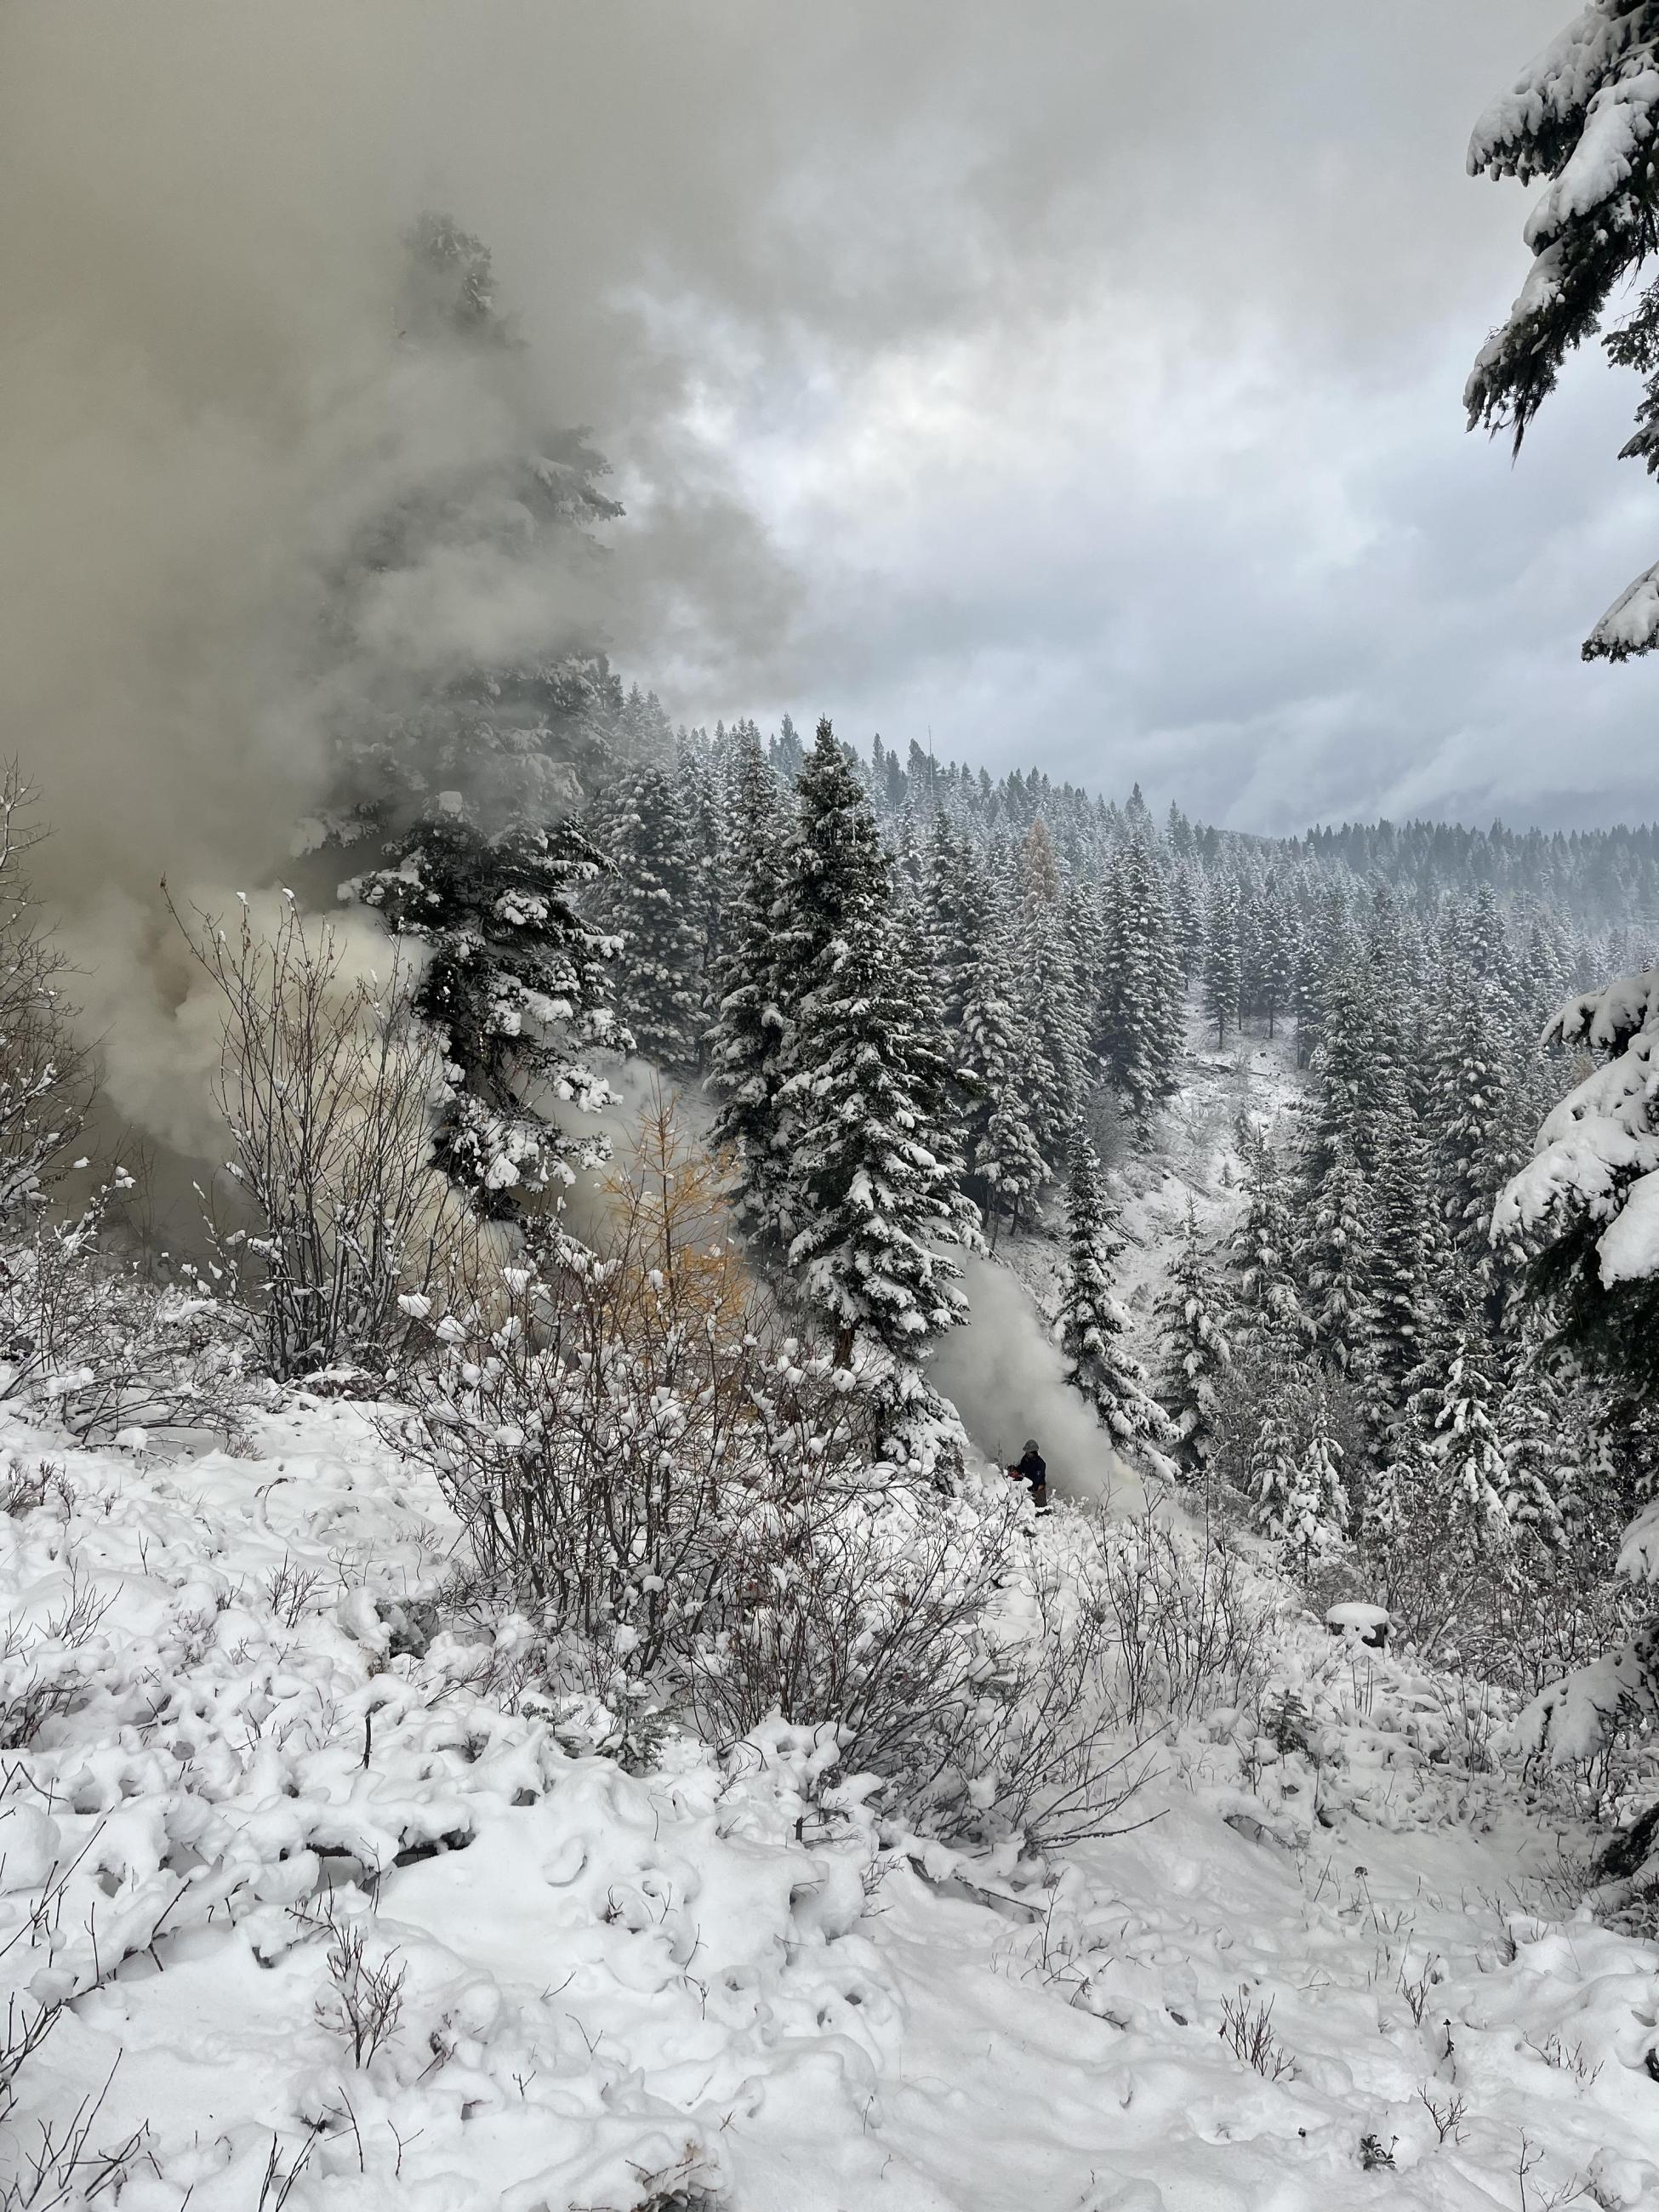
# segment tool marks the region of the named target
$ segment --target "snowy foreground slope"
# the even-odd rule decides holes
[[[1535,1818],[1486,1756],[1495,1710],[1397,1662],[1337,1647],[1282,1606],[1267,1630],[1266,1689],[1168,1732],[1159,1777],[1125,1813],[1158,1818],[1041,1868],[965,1859],[886,1829],[862,1790],[809,1805],[811,1739],[781,1728],[720,1759],[684,1740],[635,1778],[533,1711],[510,1632],[485,1644],[425,1636],[417,1593],[435,1580],[454,1534],[439,1502],[388,1453],[363,1407],[299,1397],[254,1424],[250,1454],[161,1462],[76,1451],[15,1425],[0,1434],[0,1596],[16,1623],[0,1674],[0,1971],[9,1997],[13,2109],[0,2131],[0,2205],[70,2203],[125,2147],[126,2212],[410,2206],[452,2212],[717,2204],[735,2212],[1189,2212],[1349,2206],[1659,2206],[1659,1948],[1600,1929],[1572,1902],[1568,1833]],[[81,2154],[29,2193],[43,2132]],[[1064,1544],[1063,1515],[1030,1540]]]

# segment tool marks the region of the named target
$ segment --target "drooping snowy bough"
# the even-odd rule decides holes
[[[1480,117],[1468,153],[1470,174],[1548,183],[1523,228],[1534,261],[1512,309],[1477,357],[1464,397],[1471,426],[1511,432],[1517,447],[1571,350],[1597,332],[1609,298],[1642,268],[1655,249],[1656,119],[1659,118],[1659,0],[1593,0]],[[1634,433],[1621,452],[1659,472],[1659,284],[1639,290],[1629,315],[1602,340],[1610,359],[1645,379]],[[1622,659],[1659,645],[1659,563],[1629,585],[1593,629],[1583,649],[1586,659]]]
[[[1596,1060],[1544,1121],[1531,1159],[1500,1193],[1491,1226],[1495,1244],[1520,1243],[1534,1253],[1537,1285],[1554,1301],[1565,1336],[1647,1400],[1659,1389],[1659,969],[1649,969],[1570,1000],[1546,1030],[1544,1042],[1584,1048]],[[1659,1717],[1659,1626],[1656,1620],[1625,1646],[1550,1687],[1521,1717],[1522,1743],[1560,1762],[1592,1756],[1621,1723],[1639,1716]],[[1659,1498],[1653,1498],[1631,1525],[1619,1555],[1619,1572],[1634,1581],[1659,1584]]]

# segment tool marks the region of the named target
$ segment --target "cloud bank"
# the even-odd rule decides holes
[[[1651,811],[1644,773],[1652,670],[1579,670],[1576,640],[1614,582],[1651,556],[1649,488],[1613,462],[1626,395],[1591,362],[1540,423],[1521,471],[1460,431],[1463,366],[1520,277],[1522,198],[1467,183],[1461,148],[1483,100],[1556,26],[1562,0],[1403,0],[1386,11],[1060,0],[1033,12],[981,0],[574,4],[574,0],[294,0],[258,9],[198,0],[20,0],[0,21],[0,702],[57,829],[45,866],[130,1110],[163,1120],[178,1078],[164,1040],[186,985],[155,892],[160,877],[207,902],[282,875],[291,824],[315,804],[342,700],[388,694],[537,635],[596,630],[683,715],[831,709],[846,731],[1122,789],[1130,781],[1245,829],[1382,810],[1588,820]],[[612,459],[629,515],[605,562],[555,570],[497,557],[479,526],[340,612],[339,563],[388,507],[489,468],[542,425],[581,423]],[[412,353],[400,335],[400,234],[431,205],[486,238],[522,343],[483,368]]]

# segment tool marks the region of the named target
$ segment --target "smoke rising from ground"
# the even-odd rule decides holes
[[[1133,1515],[1143,1509],[1146,1496],[1137,1474],[1115,1455],[1088,1405],[1064,1380],[1061,1357],[1026,1290],[1012,1271],[988,1260],[969,1257],[964,1265],[964,1288],[971,1307],[968,1324],[946,1333],[928,1363],[929,1378],[956,1407],[974,1446],[995,1465],[1017,1462],[1026,1438],[1034,1436],[1048,1464],[1050,1489],[1061,1498],[1109,1504],[1115,1514]]]

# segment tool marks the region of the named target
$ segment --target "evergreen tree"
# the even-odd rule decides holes
[[[938,981],[941,1020],[952,1036],[961,1032],[980,955],[990,921],[990,890],[984,867],[969,840],[958,832],[942,808],[934,816],[925,860],[925,890],[929,956]]]
[[[1005,1212],[1014,1227],[1034,1209],[1039,1192],[1053,1174],[1036,1140],[1029,1097],[1029,1072],[1035,1048],[1017,999],[1015,942],[1006,923],[996,923],[981,943],[963,1013],[963,1030],[970,1093],[968,1104],[967,1148],[969,1170],[979,1183],[993,1243]]]
[[[1431,1206],[1424,1147],[1414,1116],[1402,1115],[1388,1137],[1370,1191],[1371,1240],[1368,1268],[1370,1418],[1379,1437],[1398,1437],[1409,1408],[1409,1380],[1424,1358],[1435,1322]]]
[[[1206,904],[1203,877],[1190,858],[1172,871],[1170,889],[1173,922],[1172,943],[1183,993],[1202,972],[1205,957]]]
[[[1117,854],[1104,885],[1103,961],[1096,1020],[1097,1042],[1108,1077],[1125,1098],[1143,1128],[1155,1103],[1175,1090],[1182,1042],[1182,982],[1174,951],[1176,926],[1166,883],[1149,838],[1133,837]]]
[[[725,904],[721,922],[722,952],[716,980],[717,1007],[709,1040],[710,1083],[720,1101],[711,1133],[714,1145],[732,1154],[739,1180],[733,1208],[743,1225],[765,1237],[779,1235],[782,1221],[781,1110],[779,1104],[785,1019],[776,987],[775,914],[781,891],[783,820],[780,784],[755,735],[738,749],[723,854]]]
[[[1625,320],[1602,337],[1609,358],[1644,378],[1634,433],[1621,450],[1654,471],[1659,464],[1659,285],[1636,282],[1656,248],[1652,219],[1659,86],[1659,13],[1649,0],[1592,0],[1481,117],[1472,138],[1468,162],[1472,173],[1552,180],[1530,214],[1524,232],[1534,264],[1509,315],[1477,357],[1464,397],[1470,426],[1510,432],[1516,450],[1570,353],[1597,331],[1610,301],[1620,295],[1632,302]],[[1591,631],[1583,654],[1618,659],[1651,649],[1659,638],[1659,600],[1651,568],[1630,585]]]
[[[1231,1349],[1222,1323],[1212,1272],[1200,1236],[1194,1211],[1189,1200],[1182,1239],[1158,1307],[1164,1333],[1161,1398],[1171,1418],[1186,1465],[1201,1468],[1213,1449],[1220,1380],[1231,1362]]]
[[[1371,1303],[1371,1227],[1368,1194],[1363,1176],[1345,1138],[1334,1139],[1325,1171],[1312,1193],[1309,1230],[1298,1259],[1314,1342],[1325,1363],[1338,1374],[1348,1375],[1364,1369],[1373,1329]]]
[[[893,957],[889,865],[860,778],[824,720],[799,780],[799,814],[776,908],[780,943],[794,986],[780,1097],[789,1155],[789,1265],[799,1273],[805,1296],[834,1329],[838,1364],[860,1366],[884,1419],[894,1419],[904,1405],[932,1404],[915,1369],[929,1340],[964,1318],[957,1267],[936,1247],[976,1238],[974,1210],[957,1188],[962,1164],[941,1138],[950,1072],[935,1053]]]
[[[1495,1318],[1507,1293],[1509,1272],[1503,1255],[1495,1253],[1489,1233],[1497,1195],[1522,1160],[1515,1103],[1509,1080],[1514,1056],[1505,1008],[1496,981],[1460,958],[1449,980],[1449,995],[1436,1028],[1431,1106],[1437,1136],[1437,1171],[1442,1214],[1451,1256],[1481,1285]]]
[[[729,787],[740,748],[760,745],[759,732],[751,721],[737,726],[726,745],[717,749],[681,733],[673,774],[675,801],[680,810],[683,838],[689,855],[687,922],[694,951],[690,985],[695,1001],[695,1058],[700,1070],[708,1068],[708,1028],[714,1018],[723,955],[723,927],[728,902],[723,878]]]
[[[1331,1431],[1328,1401],[1322,1390],[1314,1390],[1308,1437],[1297,1460],[1286,1505],[1283,1540],[1305,1579],[1314,1560],[1340,1543],[1346,1529],[1347,1505],[1342,1475],[1343,1449]]]
[[[1019,1000],[1029,1031],[1030,1050],[1024,1073],[1026,1108],[1039,1153],[1050,1164],[1064,1159],[1080,1105],[1085,1085],[1085,1026],[1079,1000],[1073,957],[1059,905],[1032,902],[1020,930],[1018,952]]]
[[[1258,958],[1257,1002],[1260,1012],[1266,1016],[1267,1037],[1274,1036],[1276,1020],[1292,1004],[1298,948],[1297,912],[1277,878],[1270,878],[1261,902],[1258,923]]]
[[[1420,1411],[1432,1415],[1433,1435],[1428,1447],[1440,1490],[1453,1522],[1478,1546],[1489,1546],[1508,1536],[1509,1524],[1504,1499],[1508,1478],[1497,1428],[1498,1400],[1492,1352],[1477,1322],[1472,1320],[1459,1329],[1437,1384],[1422,1395]]]
[[[665,765],[653,763],[622,780],[607,798],[612,865],[604,879],[597,916],[621,946],[616,969],[617,1012],[641,1054],[672,1069],[695,1066],[701,1052],[702,937],[697,921],[696,867],[683,793]]]
[[[1242,981],[1237,884],[1224,876],[1212,879],[1206,917],[1206,941],[1204,977],[1204,1012],[1215,1028],[1218,1050],[1238,1027]]]
[[[575,896],[602,872],[599,854],[574,825],[551,831],[521,824],[490,837],[459,811],[421,823],[387,848],[392,865],[363,877],[353,888],[364,903],[377,909],[392,932],[422,939],[429,954],[414,1004],[440,1039],[450,1090],[439,1117],[434,1158],[484,1218],[506,1218],[528,1196],[573,1180],[574,1170],[605,1156],[602,1137],[580,1137],[551,1123],[526,1102],[532,1091],[592,1111],[611,1102],[610,1089],[591,1062],[595,1049],[626,1050],[630,1041],[612,1012],[609,965],[616,945],[577,913]]]
[[[778,732],[769,743],[769,750],[770,763],[781,782],[787,786],[793,785],[804,766],[805,754],[799,733],[787,712],[782,717]]]
[[[1267,1135],[1241,1115],[1236,1127],[1236,1140],[1242,1162],[1245,1212],[1231,1241],[1237,1289],[1228,1325],[1230,1337],[1258,1338],[1273,1346],[1289,1346],[1303,1342],[1312,1334],[1298,1296],[1292,1264],[1296,1239],[1284,1163]]]
[[[1246,1479],[1250,1504],[1252,1524],[1258,1533],[1271,1539],[1283,1539],[1291,1526],[1299,1483],[1298,1455],[1293,1427],[1283,1396],[1271,1399],[1263,1412],[1249,1449]]]
[[[1060,1317],[1060,1339],[1067,1382],[1091,1401],[1118,1451],[1127,1457],[1141,1457],[1176,1441],[1174,1427],[1148,1389],[1146,1370],[1127,1350],[1128,1316],[1112,1292],[1114,1273],[1123,1248],[1106,1200],[1097,1156],[1089,1139],[1079,1134],[1072,1148],[1068,1197],[1068,1260]]]
[[[1518,1339],[1496,1423],[1498,1443],[1504,1470],[1501,1498],[1506,1522],[1554,1548],[1564,1541],[1566,1534],[1563,1501],[1573,1492],[1576,1473],[1569,1424],[1560,1388],[1535,1340]]]

